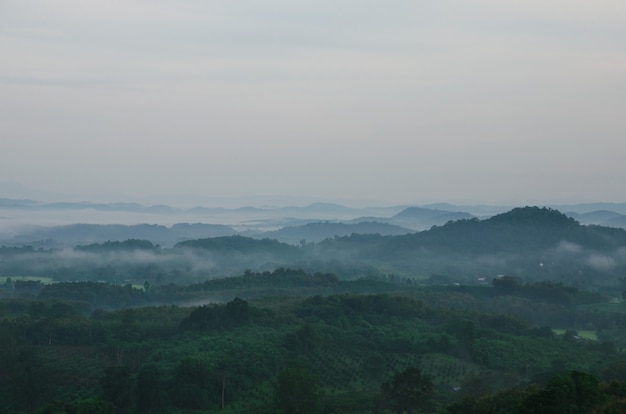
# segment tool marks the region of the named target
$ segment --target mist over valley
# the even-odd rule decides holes
[[[468,212],[449,204],[447,211],[429,207],[407,206],[376,208],[348,208],[337,204],[319,203],[303,207],[265,208],[246,207],[231,209],[199,207],[183,210],[160,205],[156,214],[154,208],[132,203],[120,204],[64,203],[45,204],[29,201],[4,199],[4,214],[19,217],[34,215],[42,221],[53,219],[57,213],[76,219],[85,214],[96,222],[43,226],[15,227],[2,241],[3,260],[0,266],[0,275],[7,277],[18,275],[50,277],[57,281],[90,280],[137,284],[197,283],[207,279],[241,275],[246,270],[258,272],[289,268],[336,273],[340,279],[377,278],[384,279],[392,277],[417,283],[451,283],[478,284],[503,274],[514,276],[525,282],[547,279],[573,286],[611,292],[621,285],[625,272],[626,229],[605,225],[619,222],[624,205],[612,205],[615,211],[591,209],[607,205],[565,206],[568,214],[546,207],[501,208],[503,213],[484,215],[495,206],[466,206]],[[125,213],[127,220],[158,219],[160,224],[105,224]],[[178,222],[188,217],[206,222]]]

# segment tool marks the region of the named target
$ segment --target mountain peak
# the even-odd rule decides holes
[[[492,224],[501,224],[531,226],[552,226],[550,227],[559,226],[567,227],[580,225],[576,220],[552,208],[532,206],[514,208],[507,212],[496,215],[486,220],[488,222]]]

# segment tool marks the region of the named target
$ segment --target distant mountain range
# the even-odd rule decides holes
[[[64,217],[65,225],[42,225],[34,221],[28,230],[23,229],[3,238],[2,243],[16,245],[28,243],[44,246],[85,244],[112,240],[145,239],[168,247],[184,240],[237,234],[257,238],[269,238],[291,244],[318,242],[328,238],[348,236],[352,234],[377,234],[385,236],[401,235],[422,231],[451,222],[477,218],[484,219],[511,210],[506,207],[480,205],[470,206],[457,206],[445,203],[433,204],[426,206],[400,206],[356,208],[330,203],[314,203],[306,206],[217,208],[200,206],[188,209],[183,209],[162,205],[144,205],[137,203],[112,203],[66,202],[44,203],[33,200],[0,198],[0,234],[4,226],[14,223],[12,215],[25,213],[25,217],[19,216],[23,223],[28,223],[29,218],[44,219],[50,214]],[[596,203],[562,206],[558,209],[582,224],[589,224],[626,228],[626,203]],[[136,224],[106,224],[125,212]],[[178,224],[168,226],[164,223],[178,220]],[[82,218],[81,213],[85,213],[86,218]]]
[[[618,213],[614,211],[604,210],[598,210],[584,213],[570,212],[565,213],[580,222],[582,224],[590,224],[614,227],[626,228],[626,215]]]
[[[108,203],[95,203],[87,201],[73,202],[43,202],[27,199],[0,198],[0,209],[51,210],[90,210],[138,212],[136,211],[155,212],[162,214],[177,214],[187,212],[210,212],[214,213],[239,211],[250,212],[277,212],[298,214],[304,212],[312,212],[327,215],[378,215],[388,217],[408,208],[415,209],[422,209],[436,212],[440,211],[462,213],[486,217],[508,211],[519,206],[511,205],[457,205],[446,203],[436,203],[418,206],[406,206],[399,205],[383,207],[347,207],[340,204],[319,202],[303,206],[286,206],[282,207],[272,206],[257,207],[253,206],[244,206],[236,208],[212,207],[197,206],[185,209],[162,204],[148,205],[130,202]],[[626,203],[611,203],[600,202],[596,203],[566,204],[541,204],[545,206],[564,212],[570,212],[578,214],[584,214],[602,211],[614,212],[620,215],[626,215]]]
[[[76,224],[34,229],[29,232],[15,236],[5,241],[5,244],[17,245],[24,244],[29,244],[40,247],[70,246],[110,241],[121,241],[131,239],[147,240],[165,246],[170,246],[185,240],[234,235],[238,233],[229,226],[209,224],[195,224],[181,223],[168,227],[161,225],[142,224],[134,225],[88,224]]]

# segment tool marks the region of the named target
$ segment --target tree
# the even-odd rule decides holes
[[[49,403],[37,412],[39,414],[64,414],[68,413],[75,414],[115,414],[116,412],[115,407],[109,402],[100,399],[88,398],[90,399],[78,400],[69,402],[56,400]]]
[[[391,408],[393,412],[400,414],[405,412],[412,413],[428,412],[431,407],[431,398],[433,394],[433,385],[429,377],[421,372],[418,368],[410,367],[404,371],[395,375],[390,381],[382,384],[380,394],[383,406]]]
[[[76,402],[75,406],[75,410],[76,414],[114,414],[115,410],[114,406],[109,402],[98,399],[87,399]]]
[[[592,412],[595,405],[601,402],[602,398],[599,380],[594,376],[586,373],[573,371],[568,374],[558,376],[553,378],[539,391],[527,397],[523,402],[521,408],[521,412],[527,413],[548,414],[569,414],[588,413]]]
[[[317,380],[305,367],[298,363],[293,363],[278,374],[275,392],[276,401],[279,408],[284,414],[307,414],[316,412],[319,398],[319,392]]]
[[[27,408],[29,412],[34,412],[35,408],[42,403],[53,393],[54,389],[51,373],[45,366],[43,360],[33,348],[23,348],[11,364],[9,372],[10,376],[10,391],[16,405],[20,407]]]
[[[102,388],[103,395],[103,399],[112,403],[115,407],[118,413],[124,413],[131,412],[132,402],[132,388],[133,384],[132,375],[129,368],[125,366],[113,366],[105,369],[104,377],[99,381]]]
[[[522,290],[523,286],[519,278],[512,276],[502,275],[497,277],[492,280],[492,284],[494,288],[498,294],[514,294]]]
[[[248,302],[236,296],[232,301],[228,302],[225,307],[225,318],[229,326],[235,326],[239,325],[244,324],[249,321],[250,315],[250,310],[248,306]]]
[[[161,373],[157,365],[146,365],[142,367],[137,376],[136,389],[136,408],[138,413],[150,414],[159,412],[162,405],[162,394]]]
[[[174,403],[180,408],[193,409],[206,409],[213,405],[214,407],[219,400],[221,385],[212,372],[211,366],[204,360],[200,358],[188,357],[180,361],[174,372],[174,386],[172,395]]]

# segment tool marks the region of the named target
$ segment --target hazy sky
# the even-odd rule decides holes
[[[291,1],[125,0],[0,0],[0,180],[7,189],[19,186],[81,198],[139,199],[162,195],[189,195],[229,197],[276,195],[305,196],[327,200],[372,200],[382,204],[446,201],[520,202],[626,201],[626,1],[622,0],[467,0],[407,1],[341,0]]]

